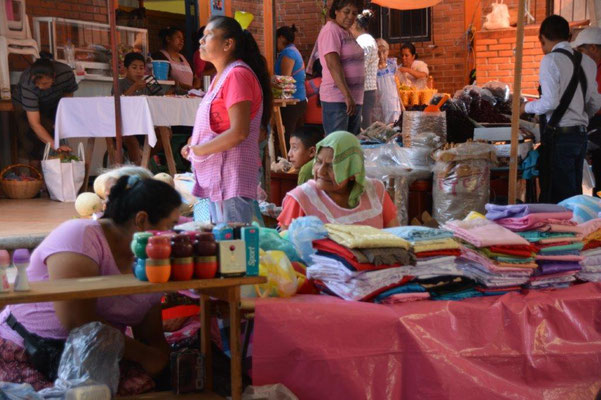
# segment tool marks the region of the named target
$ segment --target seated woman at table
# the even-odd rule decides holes
[[[151,91],[144,79],[145,73],[145,60],[143,55],[139,53],[131,52],[124,57],[124,65],[126,72],[126,77],[119,80],[118,84],[120,95],[127,96],[143,96],[164,95],[164,90],[158,87],[156,91]],[[140,165],[142,155],[140,146],[144,143],[144,135],[137,135],[135,136],[123,136],[123,143],[127,151],[130,162]]]
[[[325,223],[333,223],[351,225],[368,225],[380,229],[399,225],[396,209],[382,182],[365,176],[364,159],[358,139],[350,132],[338,131],[329,135],[317,144],[317,153],[313,170],[314,178],[289,192],[284,199],[282,212],[277,219],[282,230],[286,230],[295,219],[304,216],[316,216]]]
[[[192,162],[195,178],[193,193],[197,197],[210,199],[211,218],[214,223],[227,222],[252,223],[255,209],[259,182],[260,154],[259,147],[260,127],[270,124],[272,92],[267,65],[251,32],[243,29],[234,18],[219,16],[212,18],[206,27],[200,43],[200,55],[203,60],[211,62],[217,70],[217,76],[198,108],[193,133],[188,145],[182,149],[182,156]]]
[[[132,328],[133,338],[125,335],[124,359],[139,364],[148,375],[160,379],[168,364],[169,350],[162,328],[160,294],[119,296],[85,300],[61,301],[7,306],[0,315],[0,381],[30,383],[36,390],[48,386],[55,377],[64,341],[72,329],[93,321],[99,321],[113,326],[124,332],[127,325]],[[152,179],[124,176],[112,187],[104,215],[100,220],[82,219],[69,220],[58,227],[33,252],[27,272],[30,281],[48,281],[123,274],[130,275],[134,257],[130,248],[130,243],[135,232],[151,230],[170,230],[178,220],[181,201],[180,195],[166,183]],[[35,358],[29,354],[32,343],[26,344],[23,337],[33,335],[37,339],[33,346],[39,352]]]
[[[417,60],[418,56],[414,45],[410,43],[404,43],[401,47],[401,58],[402,66],[398,67],[397,71],[397,75],[401,84],[418,89],[423,89],[427,88],[427,80],[429,73],[428,65],[424,61]]]
[[[45,145],[49,144],[54,149],[54,126],[58,104],[62,97],[72,97],[78,87],[73,70],[67,65],[44,57],[39,59],[23,72],[12,97],[14,105],[18,133],[20,156],[32,160],[41,160]],[[57,151],[70,151],[69,146],[59,146]]]
[[[184,34],[181,29],[173,27],[168,27],[160,31],[159,36],[162,41],[162,49],[158,52],[152,54],[153,60],[162,60],[170,62],[169,78],[175,82],[175,88],[176,94],[186,94],[191,88],[200,88],[201,84],[200,79],[194,77],[192,68],[185,57],[181,54],[184,44]]]

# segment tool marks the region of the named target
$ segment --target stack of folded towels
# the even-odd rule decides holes
[[[601,219],[594,219],[579,225],[583,239],[582,240],[584,245],[581,254],[582,258],[581,262],[582,270],[576,274],[577,278],[583,281],[601,282]]]
[[[446,223],[443,228],[453,232],[455,237],[463,241],[461,248],[462,253],[457,262],[458,267],[467,276],[475,280],[481,285],[480,290],[486,294],[499,294],[520,289],[520,286],[527,283],[537,266],[534,260],[536,249],[525,239],[513,232],[485,218],[476,218],[462,221],[454,220]]]
[[[369,226],[326,224],[325,227],[328,233],[328,239],[321,239],[313,242],[313,246],[317,253],[312,256],[313,263],[307,270],[307,276],[312,279],[318,288],[323,292],[335,295],[347,300],[370,301],[383,292],[399,287],[411,279],[404,270],[403,266],[415,264],[415,256],[408,241],[384,231]]]
[[[581,268],[579,262],[581,261],[580,252],[583,246],[581,239],[581,229],[572,219],[572,212],[563,207],[553,204],[527,204],[503,206],[487,204],[487,218],[508,229],[520,235],[534,246],[537,267],[530,279],[528,287],[533,288],[550,288],[567,287],[576,279],[575,275]]]

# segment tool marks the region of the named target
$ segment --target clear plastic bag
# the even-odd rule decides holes
[[[311,255],[316,253],[312,245],[313,241],[327,237],[327,232],[322,221],[318,218],[314,216],[296,218],[291,224],[288,231],[289,239],[293,244],[296,249],[299,256],[301,257],[305,264],[310,265],[311,261]]]
[[[446,143],[446,137],[447,129],[445,112],[439,112],[427,113],[419,111],[404,111],[402,119],[402,132],[404,145],[407,147],[411,142],[413,137],[424,132],[432,132],[441,138],[443,143]]]
[[[487,89],[498,102],[508,102],[511,97],[511,91],[509,85],[499,81],[488,81],[483,87],[483,89]]]
[[[267,278],[267,283],[256,285],[257,295],[260,297],[290,297],[297,293],[298,281],[296,273],[289,259],[283,251],[270,251],[264,252],[262,251],[260,256],[259,275]]]
[[[298,400],[298,397],[294,395],[295,394],[282,384],[273,384],[275,385],[255,386],[248,386],[244,391],[242,395],[242,400]]]
[[[21,384],[6,382],[0,382],[0,399],[5,400],[43,400],[43,397],[37,394],[31,385],[27,383],[21,383]]]
[[[468,142],[449,150],[439,151],[435,154],[436,162],[434,168],[433,191],[433,217],[441,224],[453,219],[463,219],[472,211],[484,213],[486,204],[490,197],[490,164],[496,161],[494,146],[482,143]]]
[[[259,228],[259,241],[260,249],[264,251],[268,251],[275,250],[283,251],[289,259],[293,262],[298,261],[302,261],[297,252],[293,244],[288,240],[282,237],[275,229],[267,228]]]
[[[45,389],[40,392],[46,399],[63,398],[68,390],[72,388],[96,384],[106,384],[113,395],[117,392],[120,377],[119,362],[122,358],[124,343],[123,334],[117,329],[99,322],[92,322],[72,330],[66,342],[59,366],[58,375],[53,388]]]
[[[510,27],[510,16],[508,6],[501,1],[500,3],[496,1],[492,5],[492,11],[485,16],[485,21],[482,27],[487,30],[504,29]]]

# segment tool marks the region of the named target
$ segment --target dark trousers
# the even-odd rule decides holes
[[[307,107],[307,100],[298,103],[294,105],[285,106],[280,109],[282,117],[282,121],[284,126],[285,131],[286,143],[289,144],[290,137],[292,133],[299,129],[303,127],[305,114]],[[287,157],[284,154],[283,157]]]
[[[544,134],[540,151],[539,167],[541,190],[539,201],[547,203],[556,203],[573,196],[582,194],[582,181],[583,163],[586,155],[587,141],[587,133],[576,128],[572,132],[558,132],[547,129]]]

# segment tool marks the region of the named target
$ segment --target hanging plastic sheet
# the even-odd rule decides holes
[[[562,290],[531,291],[526,294],[515,293],[456,301],[425,301],[388,306],[366,303],[346,301],[330,296],[298,296],[288,299],[260,299],[256,305],[253,359],[253,385],[282,383],[303,400],[322,399],[376,399],[380,400],[443,399],[477,400],[486,399],[540,400],[593,399],[601,386],[601,326],[598,322],[601,314],[601,284],[589,283]]]

